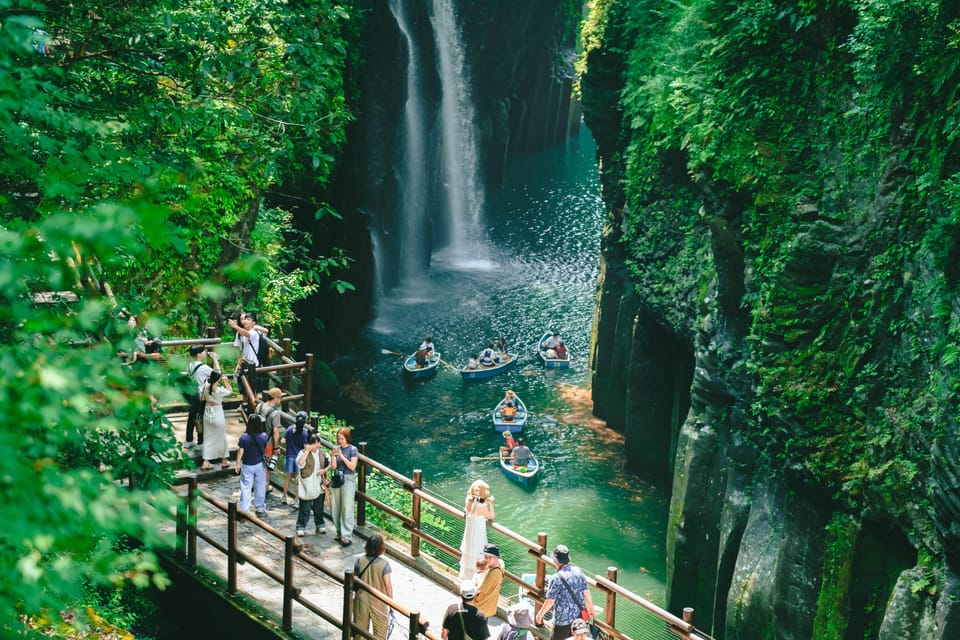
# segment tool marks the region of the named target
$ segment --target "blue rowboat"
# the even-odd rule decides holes
[[[515,354],[500,355],[500,362],[487,366],[480,365],[474,368],[463,367],[460,372],[464,380],[472,380],[483,379],[493,377],[510,369],[516,364],[517,358]]]
[[[526,406],[519,397],[514,396],[514,399],[517,411],[513,419],[505,419],[503,415],[503,410],[506,405],[507,399],[502,399],[496,406],[492,414],[493,423],[496,431],[501,432],[510,431],[516,433],[523,430],[528,415]]]
[[[406,376],[411,379],[425,379],[433,376],[437,373],[440,363],[440,353],[434,351],[428,358],[425,366],[418,365],[416,361],[416,353],[412,354],[405,359],[403,365],[403,371]]]
[[[566,358],[548,358],[546,351],[545,344],[548,339],[552,337],[553,333],[552,331],[546,331],[538,342],[538,354],[546,368],[568,368],[570,365],[570,354],[568,350]]]
[[[507,478],[523,485],[532,485],[536,480],[541,467],[539,462],[532,453],[530,458],[525,466],[514,466],[511,462],[509,454],[506,447],[501,447],[499,456],[501,469]]]

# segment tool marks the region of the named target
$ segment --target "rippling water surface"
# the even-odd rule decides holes
[[[367,441],[369,454],[405,474],[422,468],[427,488],[459,506],[472,479],[485,478],[497,499],[497,521],[531,539],[544,530],[551,546],[561,542],[572,548],[573,562],[596,574],[605,574],[608,566],[618,567],[620,583],[654,602],[662,603],[664,587],[664,533],[668,497],[665,490],[622,468],[622,438],[590,417],[588,353],[598,270],[599,241],[604,219],[592,139],[585,129],[578,138],[552,149],[513,160],[504,188],[488,192],[485,216],[489,238],[476,238],[480,259],[452,263],[435,254],[428,277],[379,302],[378,318],[348,355],[334,364],[346,391],[334,410],[356,428],[354,441]],[[532,412],[524,433],[533,452],[545,458],[539,484],[527,490],[505,479],[495,461],[470,461],[471,456],[493,455],[502,437],[494,432],[489,413],[508,387],[516,390]],[[459,367],[488,341],[503,337],[521,359],[514,370],[486,381],[464,383],[452,370],[441,370],[434,379],[411,384],[400,377],[400,357],[381,354],[382,348],[409,355],[429,333],[446,361]],[[560,330],[575,360],[569,370],[544,370],[534,352],[536,341],[548,327]]]

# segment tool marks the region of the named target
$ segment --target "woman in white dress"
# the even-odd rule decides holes
[[[232,394],[232,390],[226,377],[219,371],[212,371],[201,393],[201,399],[204,403],[204,413],[203,418],[204,438],[202,455],[203,459],[201,471],[208,471],[213,470],[212,461],[217,460],[218,465],[225,464],[228,453],[228,444],[226,430],[226,422],[222,404],[223,398]]]
[[[459,578],[461,582],[472,580],[476,572],[476,565],[483,553],[483,549],[487,542],[486,526],[488,520],[493,521],[495,517],[494,508],[494,497],[490,495],[489,485],[484,480],[475,480],[471,486],[466,497],[465,512],[465,527],[464,536],[460,547],[461,553]]]

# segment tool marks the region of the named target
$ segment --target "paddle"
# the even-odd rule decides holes
[[[438,358],[439,362],[444,365],[448,367],[453,371],[459,373],[460,369],[449,363],[443,360]]]
[[[490,461],[499,460],[500,458],[496,456],[471,456],[470,459],[471,462],[484,461]],[[547,456],[535,455],[534,457],[539,460],[553,460],[557,458],[551,456]]]
[[[404,354],[386,349],[387,348],[382,348],[381,351],[382,354],[388,355],[403,356]]]

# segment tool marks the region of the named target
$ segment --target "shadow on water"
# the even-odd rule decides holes
[[[574,562],[597,574],[617,566],[622,584],[658,604],[663,602],[665,575],[665,522],[669,499],[665,488],[623,469],[622,437],[590,414],[588,353],[598,270],[599,239],[604,219],[592,140],[586,131],[567,144],[513,161],[505,187],[487,194],[486,227],[489,249],[476,264],[435,259],[425,277],[378,302],[379,317],[335,367],[344,385],[341,398],[332,409],[356,428],[354,441],[366,441],[369,454],[405,474],[422,468],[427,487],[458,506],[473,479],[485,478],[497,499],[497,521],[529,538],[546,531],[551,546],[561,542],[571,547]],[[502,438],[492,427],[491,411],[508,387],[516,390],[531,411],[524,434],[531,449],[544,460],[541,477],[533,488],[525,488],[506,479],[495,460],[470,461],[474,457],[494,456]],[[381,354],[384,349],[408,356],[425,335],[431,335],[444,360],[459,368],[489,341],[503,339],[520,360],[512,370],[488,380],[464,382],[457,373],[443,366],[432,379],[412,382],[401,377],[402,356]],[[574,358],[569,370],[544,370],[534,350],[538,339],[546,328],[560,330]]]

